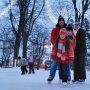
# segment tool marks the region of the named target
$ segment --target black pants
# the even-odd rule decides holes
[[[68,81],[68,77],[70,72],[69,68],[70,70],[69,64],[59,64],[59,74],[60,76],[58,77],[62,77],[59,79],[62,79],[62,82],[67,82]]]
[[[75,59],[73,64],[74,74],[74,80],[84,79],[85,80],[86,79],[86,75],[85,64],[85,54],[81,53],[79,53],[75,55]]]
[[[26,64],[25,66],[21,66],[22,75],[23,74],[28,73],[28,71],[26,67]]]
[[[30,75],[32,71],[33,75],[35,73],[34,70],[34,63],[29,62],[28,64],[29,66],[29,71]]]

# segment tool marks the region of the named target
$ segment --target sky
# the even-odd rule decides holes
[[[49,70],[45,70],[47,71],[43,70],[45,69],[35,70],[35,74],[34,75],[32,74],[21,75],[20,68],[16,68],[16,67],[14,68],[0,68],[0,90],[90,90],[90,71],[87,71],[87,77],[86,82],[81,84],[79,83],[74,84],[72,83],[65,86],[64,86],[59,82],[58,75],[58,70],[55,77],[51,84],[48,84],[47,79],[49,75]],[[72,74],[73,76],[73,72],[71,72]]]

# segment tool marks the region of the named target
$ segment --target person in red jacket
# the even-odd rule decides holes
[[[74,47],[72,43],[73,39],[72,41],[68,36],[69,33],[68,32],[65,28],[61,29],[60,28],[59,37],[57,40],[56,46],[59,46],[57,48],[57,52],[56,59],[55,59],[59,64],[61,69],[60,69],[62,76],[62,83],[66,85],[68,80],[68,71],[67,73],[68,69],[67,71],[68,67],[70,70],[69,65],[69,63],[73,61],[74,59]]]
[[[72,35],[69,34],[72,34],[72,32],[71,32],[72,30],[71,30],[71,27],[67,27],[67,24],[65,22],[64,18],[62,16],[59,16],[59,18],[58,18],[58,23],[56,24],[56,27],[52,30],[52,32],[51,32],[51,44],[52,44],[52,52],[51,52],[51,58],[53,60],[53,63],[51,64],[51,68],[50,68],[50,75],[49,75],[49,78],[47,80],[48,81],[51,82],[54,78],[55,77],[55,73],[56,73],[57,67],[58,66],[59,69],[59,79],[62,80],[61,67],[60,65],[58,65],[58,61],[57,61],[57,48],[58,48],[58,45],[55,44],[58,43],[57,41],[60,35],[59,35],[59,33],[61,29],[66,28],[67,31],[68,31],[68,36],[70,39],[73,39]],[[69,68],[70,68],[70,64],[69,67],[68,66],[67,73],[68,73],[68,81],[70,81],[71,80],[70,69]],[[71,30],[71,31],[70,31]],[[73,44],[73,43],[72,43]]]
[[[68,31],[64,28],[62,29],[61,29],[59,34],[60,36],[58,39],[58,47],[57,52],[56,61],[63,64],[67,64],[71,62],[73,59],[74,61],[74,49],[72,43],[72,42],[68,37]]]
[[[67,24],[65,22],[64,18],[60,15],[58,18],[58,23],[57,23],[55,28],[52,29],[50,40],[53,47],[54,45],[55,44],[58,37],[59,37],[59,33],[61,28],[66,28]],[[56,52],[53,52],[57,50],[54,49],[54,47],[51,48],[54,50],[51,54],[51,58],[53,61],[50,68],[50,74],[48,79],[46,80],[50,83],[54,78],[56,73],[57,67],[57,65],[59,69],[60,69],[57,62],[55,61],[56,57],[55,59],[56,55]],[[62,77],[60,70],[59,71],[59,79],[63,78]]]
[[[50,82],[54,79],[57,68],[58,65],[59,73],[59,78],[61,81],[62,77],[60,68],[60,64],[59,66],[57,60],[56,62],[57,48],[52,46],[56,45],[55,44],[57,40],[57,39],[59,36],[60,29],[65,28],[67,28],[67,30],[71,29],[66,27],[68,26],[67,25],[65,22],[64,18],[61,16],[59,16],[58,20],[58,24],[57,22],[56,27],[52,30],[51,34],[51,38],[52,50],[53,52],[51,54],[51,58],[53,61],[53,63],[51,65],[49,78],[46,80]],[[71,78],[70,73],[70,69],[68,69],[68,80],[72,79]],[[69,68],[70,68],[70,67],[69,66]]]

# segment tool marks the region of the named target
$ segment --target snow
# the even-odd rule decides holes
[[[63,86],[63,85],[59,83],[58,76],[58,70],[55,77],[52,83],[50,84],[47,83],[47,79],[49,75],[49,70],[45,71],[44,69],[36,70],[35,69],[35,74],[31,74],[21,75],[20,68],[0,68],[0,90],[90,90],[89,87],[90,89],[90,73],[88,70],[87,73],[87,78],[85,83],[81,84],[77,83],[79,84],[73,84],[73,83],[66,85],[68,86]],[[73,76],[73,73],[72,74]]]

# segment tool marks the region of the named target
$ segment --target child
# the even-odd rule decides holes
[[[59,37],[57,43],[58,47],[57,52],[57,59],[56,59],[59,64],[60,68],[60,72],[62,73],[62,82],[65,86],[67,84],[68,78],[68,72],[69,70],[67,69],[71,69],[69,67],[70,62],[74,60],[74,50],[73,43],[73,39],[71,39],[67,36],[71,33],[69,32],[64,28],[60,30]]]
[[[20,74],[24,75],[26,73],[27,75],[28,71],[26,67],[27,63],[27,62],[25,58],[22,58],[22,60],[20,56],[19,58],[20,58],[19,66],[21,66],[21,71],[22,73]]]
[[[35,74],[34,67],[34,62],[33,53],[31,51],[30,54],[28,58],[29,71],[29,74],[33,73],[34,74]]]

